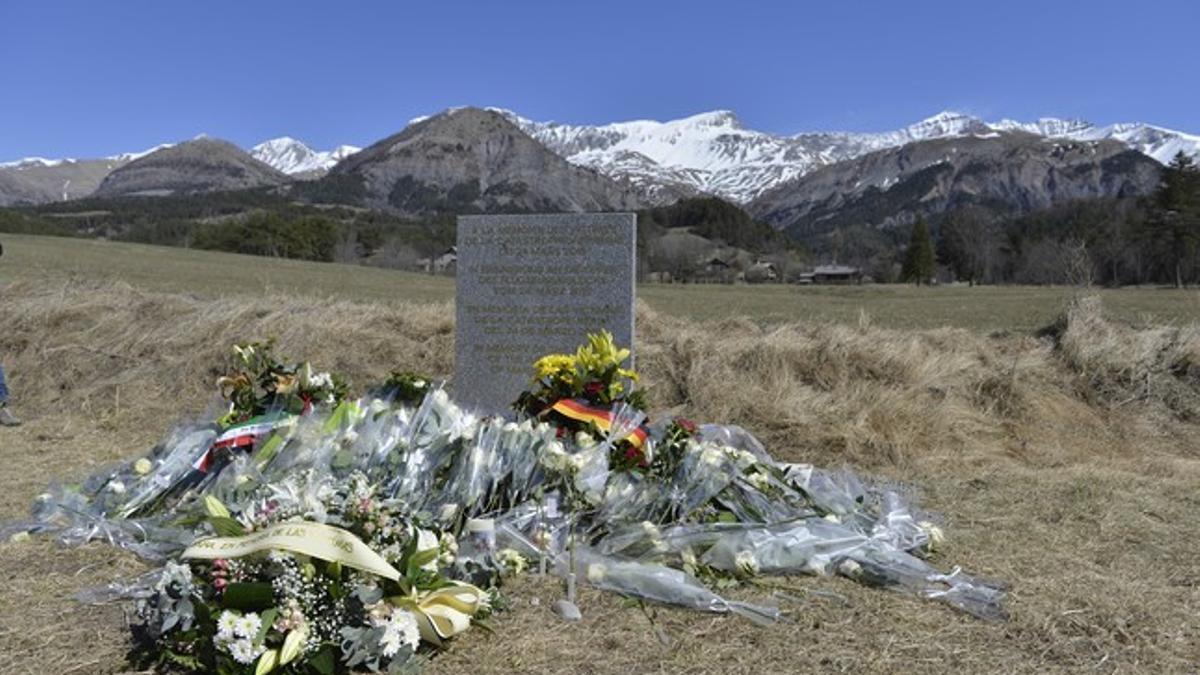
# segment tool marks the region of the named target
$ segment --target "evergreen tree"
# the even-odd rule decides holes
[[[1151,246],[1161,252],[1164,263],[1170,265],[1176,287],[1182,287],[1185,282],[1185,269],[1193,265],[1200,245],[1200,172],[1191,158],[1180,151],[1163,171],[1160,185],[1154,195],[1154,211],[1147,221],[1145,234],[1150,241]]]
[[[902,267],[901,276],[903,281],[911,281],[919,285],[929,282],[934,277],[936,261],[933,244],[927,224],[923,218],[918,218],[914,224]]]

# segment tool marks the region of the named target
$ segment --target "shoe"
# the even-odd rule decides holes
[[[6,426],[11,427],[20,426],[22,423],[20,419],[13,415],[11,411],[6,407],[0,407],[0,426]]]

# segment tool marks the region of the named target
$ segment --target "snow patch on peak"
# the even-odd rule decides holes
[[[54,159],[49,159],[41,157],[27,157],[16,160],[0,163],[0,168],[12,168],[23,169],[37,167],[54,167],[59,166],[65,163],[74,163],[76,160],[72,158]]]
[[[265,141],[251,148],[250,153],[253,157],[286,174],[292,175],[307,174],[320,174],[326,172],[340,160],[359,151],[358,146],[342,145],[330,151],[316,151],[297,139],[287,136],[283,136]]]

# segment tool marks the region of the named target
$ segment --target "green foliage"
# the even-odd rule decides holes
[[[294,194],[264,189],[155,197],[126,197],[80,200],[19,209],[0,209],[0,231],[63,236],[100,236],[115,240],[322,261],[334,260],[338,242],[353,238],[361,248],[361,255],[369,257],[392,241],[407,245],[425,255],[448,248],[454,241],[454,217],[441,216],[418,220],[401,218],[391,214],[343,206],[322,206],[294,201],[292,197],[336,197],[341,184],[351,194],[353,181],[334,179],[330,193],[313,193],[312,183],[297,183]]]
[[[638,211],[639,238],[659,236],[668,229],[685,228],[694,234],[725,245],[757,252],[768,252],[798,247],[797,243],[768,225],[755,221],[741,208],[715,197],[704,197],[680,200],[673,205]]]
[[[913,226],[909,243],[906,251],[901,273],[901,280],[908,282],[913,282],[919,285],[926,283],[933,279],[936,271],[936,260],[933,245],[928,226],[923,218],[918,218]]]
[[[52,218],[45,217],[35,213],[14,209],[0,208],[0,232],[19,234],[33,234],[57,236],[83,236],[71,224]]]
[[[1149,218],[1145,221],[1143,235],[1167,264],[1173,273],[1174,284],[1181,288],[1189,277],[1193,277],[1197,253],[1200,248],[1200,171],[1192,159],[1180,152],[1163,171],[1159,187],[1153,196],[1153,207]]]
[[[416,406],[423,400],[430,390],[431,386],[431,381],[429,377],[410,371],[391,371],[383,384],[369,392],[372,397],[390,399],[394,404]]]
[[[325,261],[330,261],[340,232],[339,224],[319,216],[306,216],[290,220],[276,213],[258,212],[247,217],[232,219],[201,225],[195,233],[193,245],[198,248],[267,256]]]

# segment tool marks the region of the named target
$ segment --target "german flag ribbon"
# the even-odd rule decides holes
[[[590,423],[607,433],[611,431],[615,415],[612,410],[591,406],[585,399],[563,399],[550,406],[552,410],[570,419],[586,423]],[[643,425],[637,427],[624,438],[615,440],[624,440],[639,448],[644,444],[649,434],[648,429]]]

